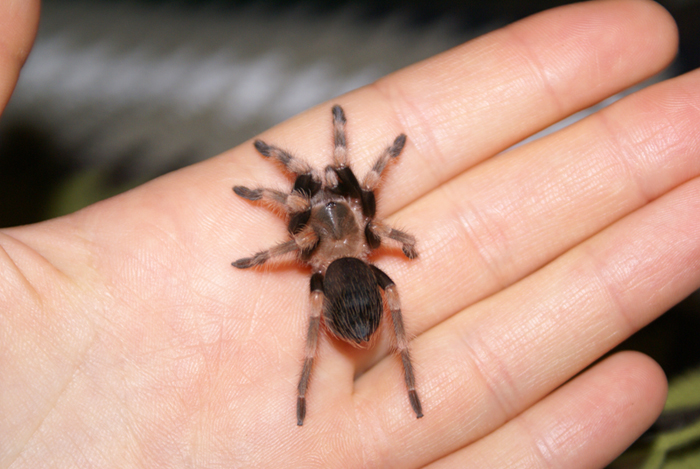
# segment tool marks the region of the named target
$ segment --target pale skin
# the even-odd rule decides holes
[[[552,136],[495,156],[516,142],[663,69],[675,55],[677,40],[674,22],[660,6],[646,1],[607,1],[568,6],[525,19],[306,112],[260,135],[306,159],[316,168],[324,168],[332,158],[331,104],[340,103],[348,114],[348,156],[360,178],[398,133],[409,137],[398,162],[387,168],[379,191],[378,216],[416,236],[419,258],[407,261],[398,248],[384,249],[374,260],[397,284],[425,417],[417,420],[407,400],[400,359],[393,353],[387,330],[370,351],[359,350],[323,335],[317,351],[304,426],[297,427],[294,405],[310,309],[308,271],[289,262],[244,271],[232,268],[230,262],[285,240],[285,226],[277,215],[232,193],[234,184],[286,188],[291,183],[249,143],[62,218],[35,225],[3,230],[0,236],[0,467],[320,467],[369,468],[602,467],[627,447],[659,415],[666,393],[665,376],[651,359],[636,353],[618,354],[577,375],[599,357],[700,286],[700,75],[696,71],[645,89]],[[0,102],[6,102],[34,38],[39,4],[28,0],[0,2]]]

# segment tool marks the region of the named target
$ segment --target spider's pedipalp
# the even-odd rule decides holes
[[[382,153],[377,160],[370,171],[368,172],[363,180],[362,188],[366,191],[373,191],[378,185],[380,181],[381,175],[390,159],[395,158],[400,154],[406,142],[406,134],[400,134],[394,141],[391,146],[387,147]]]
[[[416,249],[416,242],[415,237],[408,233],[391,227],[380,220],[374,219],[368,224],[366,229],[370,230],[373,234],[382,238],[388,238],[401,243],[403,253],[410,259],[414,259],[418,257],[418,253]]]
[[[397,348],[402,360],[404,371],[405,382],[407,387],[409,400],[417,418],[423,417],[422,407],[415,388],[415,377],[408,347],[408,341],[405,330],[401,311],[399,295],[395,284],[388,275],[374,265],[370,265],[377,279],[377,283],[385,292],[387,301],[391,315],[397,342]]]
[[[306,412],[306,405],[305,396],[317,347],[319,335],[321,316],[323,308],[324,295],[323,290],[323,274],[317,273],[311,276],[310,287],[310,298],[311,308],[305,350],[305,357],[303,366],[298,385],[297,410],[297,425],[302,426]]]

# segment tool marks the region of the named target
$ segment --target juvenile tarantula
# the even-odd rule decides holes
[[[305,419],[306,405],[305,396],[318,341],[321,319],[335,336],[356,345],[366,344],[379,325],[385,308],[379,289],[384,290],[393,323],[398,348],[403,364],[410,403],[418,419],[424,415],[415,387],[415,380],[396,286],[387,274],[367,261],[368,254],[380,246],[381,238],[388,238],[401,244],[403,253],[411,260],[417,257],[415,238],[409,234],[391,227],[375,217],[376,209],[374,190],[379,184],[381,175],[389,160],[398,156],[405,145],[406,136],[401,134],[383,151],[360,185],[348,163],[345,128],[346,120],[343,109],[337,104],[332,109],[334,136],[333,164],[326,167],[323,177],[306,163],[280,148],[255,140],[254,147],[265,157],[271,157],[282,163],[288,171],[296,175],[293,190],[288,194],[274,189],[262,188],[251,189],[241,186],[232,188],[236,194],[248,200],[262,200],[282,208],[289,216],[288,229],[291,239],[266,250],[233,262],[232,266],[243,269],[262,264],[272,257],[296,251],[300,261],[311,266],[310,295],[311,309],[305,351],[305,359],[298,386],[297,423],[300,427]]]

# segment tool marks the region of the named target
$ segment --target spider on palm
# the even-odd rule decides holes
[[[410,404],[418,419],[424,415],[415,387],[415,380],[396,286],[387,274],[367,261],[369,253],[380,246],[381,240],[387,238],[400,243],[404,254],[411,260],[417,257],[415,238],[409,234],[391,227],[375,217],[376,205],[374,191],[379,184],[381,175],[388,162],[399,155],[406,143],[406,136],[402,133],[382,153],[360,184],[348,163],[345,127],[346,119],[343,109],[338,105],[332,107],[334,134],[333,163],[321,174],[306,163],[284,150],[259,140],[254,141],[255,149],[265,157],[271,157],[282,163],[295,177],[293,190],[289,193],[267,188],[250,189],[239,185],[232,188],[236,194],[248,200],[262,200],[277,206],[289,215],[288,230],[291,239],[266,250],[233,262],[232,266],[243,269],[262,264],[272,257],[295,252],[299,260],[311,267],[310,294],[311,309],[306,342],[304,362],[298,386],[297,411],[297,424],[302,426],[306,412],[306,393],[319,336],[321,317],[329,330],[337,337],[358,346],[366,345],[378,327],[382,318],[384,307],[380,289],[384,291],[397,339],[397,348],[402,360]]]

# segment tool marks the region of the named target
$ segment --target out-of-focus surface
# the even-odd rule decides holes
[[[4,160],[17,151],[19,163],[25,165],[33,152],[41,161],[19,171],[46,171],[38,183],[43,188],[63,179],[67,183],[53,188],[43,212],[38,203],[23,207],[37,193],[29,175],[3,193],[0,226],[23,223],[71,211],[110,192],[146,180],[173,169],[213,156],[312,106],[369,83],[386,74],[460,44],[490,27],[465,28],[448,15],[420,24],[399,10],[371,16],[362,6],[347,5],[320,13],[304,3],[278,8],[271,4],[252,4],[230,7],[221,2],[185,5],[181,2],[85,1],[53,0],[45,2],[37,40],[0,126]]]

